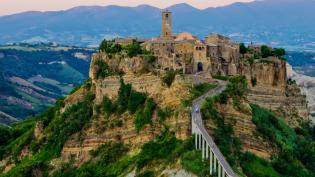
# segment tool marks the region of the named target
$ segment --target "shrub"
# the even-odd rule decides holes
[[[229,84],[227,86],[226,91],[232,98],[232,96],[243,97],[246,92],[248,91],[247,82],[246,78],[243,76],[235,76],[230,78],[229,79]]]
[[[156,57],[154,55],[150,54],[146,55],[144,57],[147,61],[149,64],[153,65],[156,61]]]
[[[113,103],[112,102],[107,96],[104,96],[102,103],[102,108],[103,110],[106,114],[108,116],[116,111],[116,105]]]
[[[174,156],[173,156],[181,142],[177,140],[174,134],[174,133],[168,131],[168,130],[164,130],[161,135],[154,140],[144,144],[140,153],[137,157],[136,160],[136,164],[138,168],[142,168],[150,162],[154,160],[165,159],[170,163],[173,159],[174,161]]]
[[[129,100],[128,103],[128,109],[132,114],[136,112],[137,109],[145,103],[146,98],[146,94],[138,92],[132,90],[130,94]]]
[[[98,67],[97,70],[96,76],[97,80],[99,78],[105,78],[109,76],[116,75],[117,75],[117,73],[111,69],[105,61],[101,60],[96,60],[94,64]]]
[[[134,43],[128,45],[124,47],[124,49],[129,57],[133,57],[139,55],[139,54],[143,54],[143,51],[139,43],[138,42],[134,42]]]
[[[244,43],[241,43],[240,46],[240,53],[243,54],[247,53],[248,50]]]
[[[249,177],[280,177],[281,175],[276,171],[274,169],[271,164],[264,160],[248,152],[247,152],[243,154],[241,160],[241,166],[245,174]]]
[[[157,114],[161,121],[162,120],[163,121],[168,117],[172,116],[173,112],[173,110],[172,110],[168,107],[167,107],[163,109],[159,108],[158,107]]]
[[[154,99],[148,98],[150,99],[147,99],[144,107],[143,110],[139,109],[136,113],[135,118],[135,125],[137,132],[141,132],[139,131],[147,124],[151,123],[151,120],[155,106],[156,106],[153,100]]]
[[[13,132],[12,131],[10,128],[2,126],[1,124],[0,127],[0,147],[6,144],[12,137]]]
[[[219,80],[227,81],[229,78],[228,76],[216,75],[212,75],[212,78]]]
[[[273,53],[274,53],[275,56],[280,57],[284,56],[286,54],[285,49],[281,48],[275,48]]]
[[[294,131],[289,127],[281,120],[275,117],[273,114],[266,110],[256,105],[252,104],[251,106],[253,114],[253,115],[252,119],[257,128],[258,133],[259,132],[265,137],[275,143],[283,148],[287,149],[288,148],[292,150],[296,135]]]
[[[215,89],[213,88],[217,87],[217,85],[208,83],[202,83],[200,84],[199,84],[193,87],[191,91],[191,93],[193,96],[193,98],[199,98],[197,97],[201,96],[206,93],[210,90]]]
[[[100,45],[99,50],[108,54],[113,54],[118,53],[122,51],[122,46],[118,44],[114,44],[114,42],[112,41],[107,41],[106,39],[102,41]]]
[[[120,88],[118,92],[118,98],[117,102],[118,110],[119,113],[122,113],[127,110],[129,99],[131,92],[132,87],[131,84],[125,84],[123,80],[121,80],[121,84]]]
[[[168,87],[170,87],[172,84],[174,80],[177,73],[175,72],[177,71],[171,70],[170,70],[166,72],[165,76],[162,77],[162,80],[164,84]]]
[[[187,170],[199,176],[208,176],[209,172],[209,164],[208,166],[209,161],[203,161],[202,158],[201,151],[197,151],[195,150],[193,151],[189,151],[183,154],[182,158],[181,159],[181,165]]]
[[[266,57],[272,56],[272,49],[269,47],[265,45],[262,45],[261,48],[261,54],[263,58],[268,58]]]

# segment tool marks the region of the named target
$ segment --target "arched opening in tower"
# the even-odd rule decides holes
[[[198,62],[197,67],[197,72],[199,72],[203,71],[203,64],[200,62]]]

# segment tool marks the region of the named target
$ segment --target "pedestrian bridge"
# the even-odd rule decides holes
[[[211,175],[216,175],[216,173],[218,177],[238,177],[234,172],[226,160],[213,140],[204,127],[200,109],[203,101],[208,97],[214,96],[221,93],[226,87],[226,82],[220,81],[219,82],[218,86],[200,97],[194,100],[192,104],[192,111],[191,115],[192,121],[192,133],[195,137],[195,148],[202,151],[202,156],[203,160],[209,160],[210,162],[209,170]]]

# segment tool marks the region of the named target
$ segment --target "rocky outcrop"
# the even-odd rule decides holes
[[[284,90],[268,86],[262,86],[252,87],[247,97],[250,102],[254,103],[273,111],[279,116],[283,118],[287,123],[293,127],[298,126],[300,121],[305,121],[309,120],[308,115],[309,115],[306,98],[301,92],[300,88],[295,85],[287,85]]]
[[[256,127],[252,120],[251,109],[247,101],[243,101],[241,104],[245,112],[241,112],[235,109],[233,105],[231,98],[226,105],[217,104],[216,106],[218,111],[224,120],[226,124],[229,124],[233,126],[234,136],[238,137],[241,141],[243,151],[248,151],[253,153],[262,158],[269,159],[274,152],[274,150],[270,144],[257,135],[256,131]],[[214,130],[216,129],[216,125],[214,121],[210,119],[205,121],[205,125],[207,130],[210,135],[214,135]]]
[[[149,59],[145,56],[141,56],[141,55],[133,57],[129,57],[124,54],[120,54],[108,55],[102,52],[95,54],[92,56],[92,60],[91,62],[89,75],[90,79],[95,80],[97,80],[96,75],[99,69],[97,65],[94,63],[98,60],[101,60],[108,64],[109,68],[117,72],[121,72],[127,74],[142,74],[147,72],[152,68],[149,62]]]
[[[156,112],[154,113],[151,124],[146,126],[145,128],[138,133],[135,128],[134,123],[134,115],[130,115],[129,113],[125,113],[122,115],[113,115],[109,118],[99,112],[100,113],[95,114],[93,121],[90,126],[86,128],[78,134],[72,136],[65,144],[62,150],[62,154],[63,158],[67,158],[75,156],[77,165],[89,159],[90,156],[89,151],[97,148],[98,146],[107,142],[116,141],[120,141],[130,146],[135,148],[151,140],[155,137],[160,134],[163,125],[167,125],[172,130],[176,133],[176,137],[180,139],[185,139],[191,134],[190,129],[190,117],[189,110],[182,106],[182,101],[187,98],[192,81],[191,77],[176,76],[175,80],[170,88],[163,85],[160,77],[151,73],[140,75],[126,74],[122,77],[125,83],[131,83],[133,89],[139,92],[147,93],[149,97],[153,98],[159,107],[163,108],[167,107],[173,109],[173,114],[162,123]],[[103,79],[92,80],[93,85],[91,88],[95,95],[95,104],[100,105],[104,96],[107,96],[114,101],[117,97],[120,86],[120,76],[111,76]],[[78,96],[70,96],[65,100],[66,104],[74,103],[83,98],[84,92],[83,88],[82,88],[73,94]],[[121,126],[116,125],[117,120],[122,122]],[[91,70],[93,74],[93,67]]]
[[[268,60],[266,59],[255,60],[253,64],[244,64],[240,69],[240,73],[246,76],[250,90],[247,99],[252,103],[254,103],[271,110],[277,113],[277,115],[284,118],[290,125],[294,127],[298,125],[301,120],[308,120],[308,113],[307,102],[305,96],[301,92],[300,88],[296,85],[288,85],[287,82],[286,61],[275,58],[268,58]]]
[[[122,55],[115,55],[109,56],[103,53],[94,54],[90,70],[91,90],[95,95],[95,114],[91,124],[78,134],[71,136],[62,149],[62,158],[76,157],[76,164],[79,165],[90,158],[89,151],[95,149],[102,144],[113,141],[120,141],[128,145],[134,149],[151,140],[161,132],[163,125],[167,125],[172,130],[176,133],[177,138],[181,139],[185,139],[191,134],[190,129],[190,111],[182,106],[182,101],[188,97],[190,86],[196,81],[195,76],[187,75],[181,76],[177,75],[170,89],[162,84],[160,73],[147,70],[144,72],[143,68],[147,67],[147,60],[140,56],[131,58],[125,57]],[[305,104],[298,88],[291,85],[287,85],[286,74],[286,62],[278,59],[271,59],[267,61],[261,60],[257,60],[251,64],[240,64],[237,68],[237,72],[242,75],[246,76],[250,89],[248,96],[248,100],[243,101],[242,106],[248,111],[242,112],[238,111],[234,108],[231,99],[227,105],[218,105],[218,110],[227,122],[233,125],[235,136],[239,137],[243,146],[243,150],[252,152],[261,157],[268,159],[275,151],[271,145],[256,134],[256,126],[252,123],[251,110],[248,102],[255,103],[282,114],[285,119],[293,125],[297,124],[296,119],[291,115],[298,115],[300,118],[308,114],[305,110]],[[134,90],[145,93],[155,101],[159,107],[168,107],[174,110],[174,114],[162,123],[155,112],[152,119],[152,123],[139,132],[135,131],[134,120],[134,116],[127,113],[120,115],[105,116],[97,110],[105,95],[114,101],[117,97],[121,78],[126,83],[131,84]],[[116,71],[126,73],[121,76],[109,76],[105,78],[97,78],[98,66],[94,64],[96,60],[101,60],[107,63],[110,68]],[[66,106],[83,100],[87,90],[83,87],[65,100]],[[214,123],[209,120],[206,123],[206,127],[211,135],[216,127]],[[117,121],[122,123],[117,127]],[[280,111],[278,110],[289,110],[290,111]]]
[[[255,86],[265,86],[271,88],[276,88],[284,91],[286,86],[287,80],[286,65],[286,61],[278,59],[279,58],[268,58],[266,59],[253,60],[255,61],[251,64],[247,63],[242,63],[242,65],[237,69],[240,71],[238,71],[240,75],[244,75],[247,79],[250,86],[254,87]]]

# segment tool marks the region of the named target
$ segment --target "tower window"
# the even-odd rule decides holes
[[[170,15],[166,14],[166,18],[168,18],[168,16]]]

